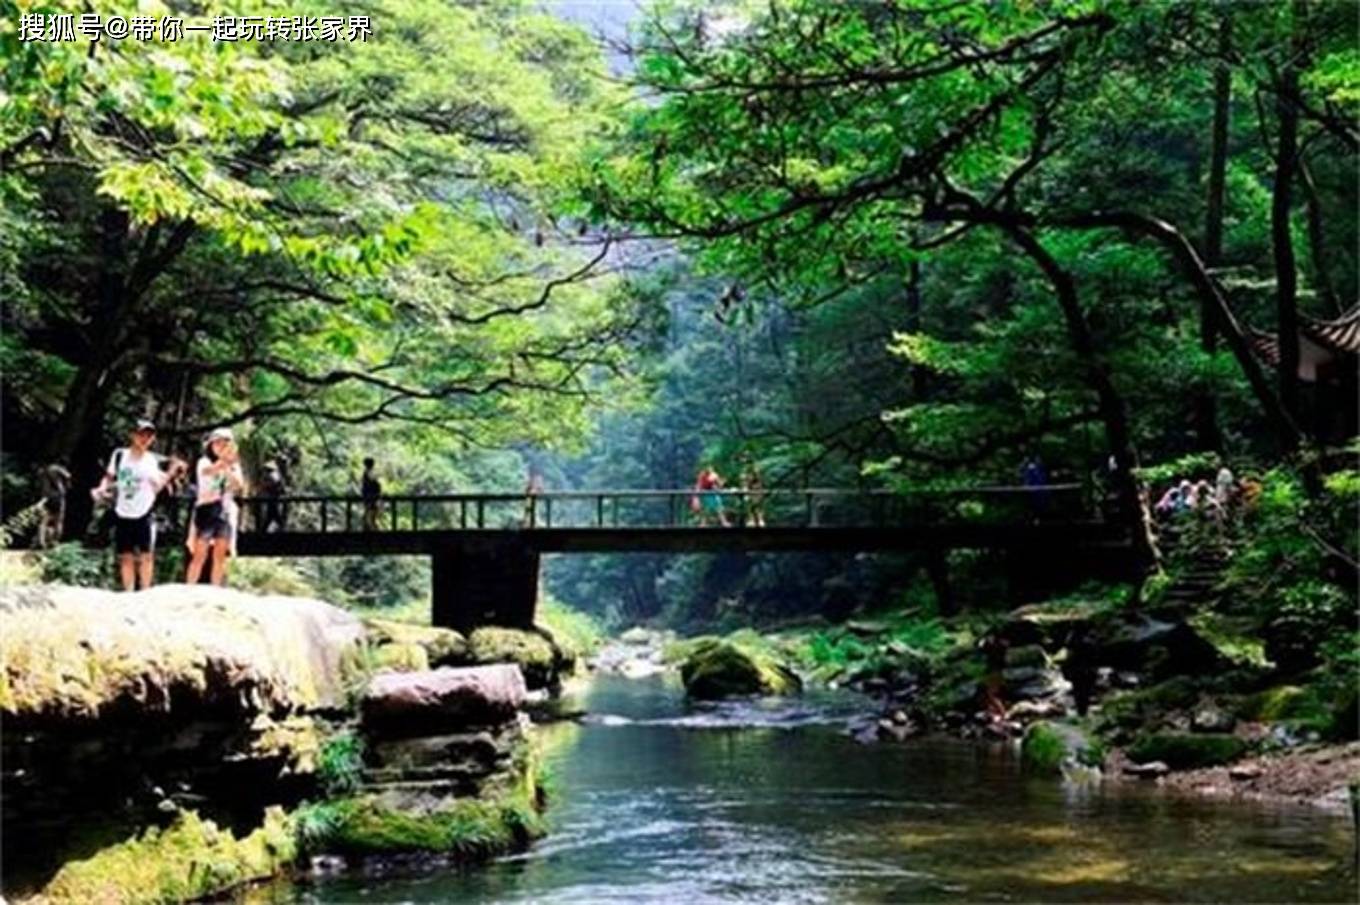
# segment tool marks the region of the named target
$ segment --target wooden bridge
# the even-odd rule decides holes
[[[238,554],[245,556],[425,555],[431,557],[433,623],[465,630],[487,623],[526,627],[533,622],[540,558],[544,553],[800,551],[821,552],[922,552],[940,558],[947,549],[987,549],[1005,552],[1011,577],[1035,561],[1069,563],[1075,558],[1119,559],[1127,550],[1127,540],[1118,527],[1102,517],[1078,484],[1036,487],[986,487],[906,492],[811,489],[719,492],[729,526],[699,524],[694,490],[629,490],[427,495],[386,495],[371,501],[355,495],[244,498]],[[756,512],[763,514],[764,526],[752,524]]]

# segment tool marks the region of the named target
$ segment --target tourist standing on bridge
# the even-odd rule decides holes
[[[1046,515],[1049,501],[1049,492],[1045,489],[1049,483],[1048,473],[1038,454],[1030,454],[1021,467],[1021,481],[1026,490],[1032,515],[1035,521],[1039,521]]]
[[[187,570],[186,583],[197,584],[210,557],[209,574],[211,583],[220,586],[225,582],[226,560],[233,552],[238,519],[237,508],[234,497],[244,492],[244,478],[232,430],[220,427],[210,434],[196,468],[196,496],[191,529],[189,564]]]
[[[722,492],[724,485],[722,477],[711,465],[706,465],[698,474],[695,486],[696,494],[694,499],[697,504],[695,510],[701,527],[707,527],[714,518],[723,527],[730,527],[723,505]]]
[[[378,531],[379,511],[379,502],[382,491],[381,483],[375,473],[375,460],[371,457],[366,457],[363,461],[364,469],[361,480],[361,494],[364,508],[363,527],[366,531]]]
[[[287,517],[286,506],[281,499],[287,492],[287,481],[282,460],[271,460],[265,464],[260,485],[260,493],[265,499],[262,521],[258,528],[264,532],[285,530]]]
[[[745,510],[745,526],[761,528],[766,527],[765,516],[765,490],[761,473],[752,456],[747,452],[743,457],[742,488],[744,496]]]
[[[114,496],[115,543],[120,581],[123,590],[147,589],[152,585],[154,573],[155,528],[152,518],[152,509],[161,490],[185,468],[185,463],[175,458],[168,459],[168,469],[162,469],[162,458],[149,450],[156,436],[155,424],[145,419],[137,421],[129,437],[129,445],[115,450],[99,484],[90,493],[96,501]]]
[[[537,465],[530,465],[524,490],[525,496],[525,504],[522,525],[526,527],[533,527],[536,523],[536,497],[545,491],[545,483],[543,474]]]

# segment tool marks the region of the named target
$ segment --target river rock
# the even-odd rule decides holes
[[[625,631],[619,635],[619,641],[623,644],[631,646],[647,646],[657,643],[659,635],[651,630],[641,626],[636,626]]]
[[[466,664],[469,654],[468,642],[460,633],[452,629],[417,625],[382,619],[369,618],[363,621],[369,643],[375,650],[379,663],[412,664],[404,668],[415,671]]]
[[[1246,750],[1246,743],[1232,735],[1220,734],[1195,734],[1171,732],[1150,733],[1140,737],[1127,750],[1128,757],[1137,763],[1162,762],[1174,769],[1189,769],[1219,765],[1235,759]]]
[[[4,683],[0,685],[0,709],[9,717],[7,730],[36,721],[63,723],[94,719],[116,711],[132,714],[209,711],[239,713],[246,723],[257,713],[281,714],[342,707],[345,701],[345,680],[365,632],[358,618],[318,600],[250,594],[212,586],[163,585],[139,593],[116,593],[97,589],[50,586],[0,589],[0,662],[4,662]]]
[[[448,668],[416,673],[392,673],[375,676],[364,692],[360,707],[363,729],[372,736],[394,738],[433,734],[475,726],[499,724],[513,718],[524,705],[527,691],[522,673],[514,663],[478,667]]]
[[[537,689],[557,685],[564,670],[568,667],[559,648],[540,629],[526,630],[492,626],[475,629],[469,637],[469,658],[472,663],[482,665],[511,663],[518,666],[528,688]]]
[[[1264,772],[1261,766],[1250,764],[1232,766],[1228,770],[1229,778],[1235,781],[1249,781],[1259,778]]]
[[[689,696],[698,699],[713,699],[737,695],[772,694],[778,695],[799,693],[802,688],[801,680],[790,668],[764,653],[749,650],[727,641],[714,641],[696,647],[681,665],[681,677]]]
[[[1143,778],[1157,778],[1170,772],[1170,767],[1163,761],[1152,761],[1145,763],[1125,763],[1122,771],[1127,775]]]
[[[1118,671],[1131,671],[1150,674],[1155,682],[1177,675],[1201,675],[1213,673],[1222,666],[1222,658],[1217,648],[1186,622],[1160,618],[1144,613],[1123,613],[1096,625],[1092,634],[1093,658],[1097,663],[1114,667]]]
[[[1057,669],[1030,666],[1003,669],[1002,676],[1006,695],[1013,700],[1033,700],[1054,698],[1065,694],[1070,691],[1071,685]]]
[[[1066,709],[1058,700],[1026,700],[1020,701],[1009,708],[1006,715],[1009,720],[1024,722],[1061,716],[1066,713]]]
[[[1232,731],[1236,723],[1236,719],[1232,714],[1210,702],[1206,702],[1197,707],[1192,715],[1190,727],[1194,732],[1219,733]]]

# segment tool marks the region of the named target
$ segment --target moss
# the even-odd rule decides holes
[[[1102,731],[1111,732],[1134,730],[1147,725],[1159,723],[1168,712],[1192,708],[1198,700],[1201,692],[1199,685],[1192,679],[1181,676],[1144,689],[1124,692],[1111,696],[1102,702],[1099,726]]]
[[[668,664],[677,665],[687,659],[696,651],[705,646],[716,643],[722,640],[718,635],[702,635],[688,638],[674,639],[665,643],[662,649],[662,661]]]
[[[427,650],[423,646],[413,643],[388,643],[371,649],[370,665],[374,672],[417,672],[429,670],[431,666]]]
[[[526,744],[517,749],[506,777],[484,789],[481,797],[433,800],[400,792],[377,792],[350,796],[305,806],[295,816],[299,847],[306,853],[326,852],[360,856],[421,852],[450,855],[462,860],[477,861],[522,848],[546,830],[539,809],[541,803],[542,771],[538,754],[532,745]]]
[[[726,641],[713,641],[696,648],[681,666],[681,677],[690,696],[699,699],[712,699],[736,695],[763,694],[795,694],[801,691],[802,681],[785,665],[764,652],[747,649]]]
[[[384,619],[368,617],[363,619],[367,638],[370,644],[376,647],[379,660],[396,665],[406,663],[424,662],[426,666],[408,666],[409,670],[465,663],[468,657],[468,641],[458,632],[451,629],[417,625]],[[424,656],[415,653],[414,648],[420,650]],[[388,654],[388,647],[397,648]]]
[[[539,688],[550,684],[555,674],[556,655],[552,645],[544,638],[535,632],[501,627],[484,627],[474,630],[469,639],[469,651],[472,662],[478,664],[503,663],[515,663],[520,667],[530,688]]]
[[[1036,722],[1027,729],[1023,738],[1021,750],[1022,761],[1026,768],[1040,773],[1055,774],[1060,773],[1061,764],[1067,753],[1067,746],[1064,737],[1046,722]]]
[[[1174,769],[1189,769],[1219,765],[1234,760],[1247,750],[1247,743],[1231,735],[1211,733],[1201,734],[1169,733],[1156,733],[1139,737],[1128,750],[1129,758],[1138,763],[1161,761]]]
[[[1264,642],[1257,636],[1258,626],[1251,619],[1231,618],[1213,612],[1200,612],[1191,617],[1188,622],[1202,637],[1215,647],[1227,662],[1240,666],[1263,670],[1268,667]]]
[[[247,882],[272,876],[297,858],[294,827],[279,808],[267,809],[263,826],[241,840],[191,812],[179,812],[174,823],[164,829],[153,828],[136,837],[106,848],[89,858],[64,864],[35,900],[48,903],[86,903],[99,902],[144,903],[179,902],[218,894]]]

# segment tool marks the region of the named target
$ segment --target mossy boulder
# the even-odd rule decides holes
[[[1175,769],[1190,769],[1220,765],[1236,759],[1246,752],[1248,746],[1246,742],[1232,735],[1212,733],[1196,734],[1167,732],[1145,735],[1137,739],[1127,750],[1128,757],[1138,764],[1160,761]]]
[[[139,836],[104,849],[90,857],[65,864],[30,903],[155,903],[188,901],[216,895],[243,884],[275,875],[296,859],[297,851],[292,823],[279,808],[269,808],[262,826],[242,839],[189,811],[179,811],[170,827],[148,829]]]
[[[363,621],[368,642],[374,649],[374,660],[379,665],[414,670],[460,665],[468,661],[469,645],[463,635],[452,629],[417,625],[384,619],[368,618]]]
[[[541,632],[501,627],[488,626],[474,630],[469,637],[469,658],[472,663],[482,665],[501,663],[513,663],[520,667],[528,689],[538,689],[550,687],[557,683],[560,667],[558,651]]]
[[[545,831],[540,811],[543,801],[542,775],[539,755],[531,741],[520,737],[503,771],[490,778],[475,797],[455,797],[426,789],[419,783],[398,783],[388,786],[379,785],[351,796],[309,805],[294,815],[303,851],[309,854],[331,853],[362,857],[392,855],[419,852],[449,856],[460,861],[475,861],[522,849]]]
[[[256,595],[210,586],[164,585],[134,594],[58,586],[0,588],[0,710],[15,724],[91,722],[112,711],[191,715],[203,711],[242,715],[295,713],[344,706],[348,679],[346,670],[363,638],[362,624],[347,612],[317,600]]]
[[[678,665],[690,658],[693,653],[706,646],[722,641],[721,636],[711,635],[702,635],[692,637],[671,639],[662,646],[662,662],[671,665]]]
[[[681,664],[681,677],[689,696],[696,699],[714,699],[732,696],[764,694],[775,695],[796,694],[802,690],[801,680],[789,667],[766,653],[751,650],[726,641],[716,640],[709,643],[697,646]]]

